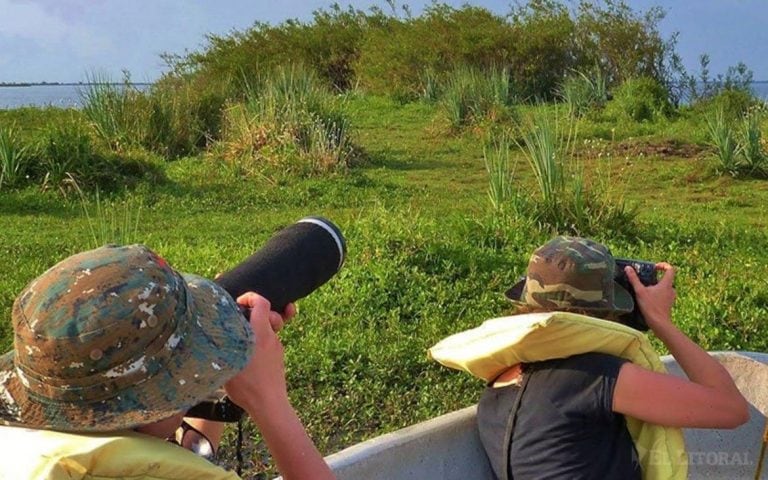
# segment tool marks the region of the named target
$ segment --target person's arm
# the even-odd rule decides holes
[[[191,417],[185,417],[184,421],[193,428],[184,432],[181,441],[181,446],[194,451],[198,451],[196,444],[203,440],[209,442],[213,453],[217,452],[226,424],[222,422],[199,418]],[[277,332],[297,314],[295,304],[289,303],[279,318],[270,314],[270,325],[273,331]]]
[[[749,420],[748,404],[735,385],[727,370],[715,359],[691,340],[672,323],[671,314],[675,299],[674,280],[675,272],[672,266],[666,263],[658,263],[656,269],[664,272],[663,278],[654,286],[643,286],[632,267],[626,267],[627,276],[635,291],[638,304],[651,330],[666,346],[689,378],[687,380],[667,374],[656,373],[630,363],[624,364],[619,373],[613,397],[613,411],[649,422],[672,427],[713,428],[735,428]]]
[[[225,389],[231,400],[243,408],[257,425],[277,465],[278,469],[285,480],[298,480],[309,479],[318,480],[335,479],[334,475],[313,443],[289,401],[285,377],[283,347],[276,333],[282,326],[284,319],[280,314],[270,311],[270,301],[250,291],[237,299],[239,303],[251,308],[250,322],[254,333],[254,353],[248,365],[225,385]]]

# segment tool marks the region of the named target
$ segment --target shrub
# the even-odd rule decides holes
[[[174,158],[195,153],[207,147],[220,137],[223,110],[226,101],[228,85],[223,82],[218,85],[200,85],[199,82],[176,79],[169,79],[151,87],[141,100],[143,104],[140,114],[141,125],[136,134],[140,145],[167,158]]]
[[[350,6],[346,10],[335,4],[328,9],[320,9],[314,12],[312,21],[306,23],[290,20],[276,26],[258,22],[250,29],[222,36],[209,35],[204,50],[183,56],[163,55],[173,70],[173,77],[186,77],[190,72],[200,77],[205,84],[214,85],[222,79],[240,79],[257,77],[262,71],[268,71],[280,66],[303,64],[330,88],[336,90],[345,90],[354,84],[353,65],[358,57],[363,36],[371,25],[383,21],[384,16],[377,10],[367,14]]]
[[[624,0],[607,0],[603,2],[580,1],[578,5],[575,22],[576,30],[574,42],[578,45],[580,65],[599,65],[606,77],[607,85],[612,86],[620,85],[632,79],[647,77],[662,85],[668,98],[670,88],[683,73],[679,57],[675,54],[676,34],[664,40],[659,30],[659,25],[665,16],[664,10],[659,6],[652,7],[645,11],[634,11]]]
[[[164,177],[158,166],[157,161],[142,151],[133,150],[116,153],[107,150],[94,143],[90,128],[75,118],[67,122],[50,125],[43,130],[34,151],[35,166],[32,170],[31,179],[42,184],[44,188],[49,187],[58,188],[65,192],[72,189],[74,181],[86,191],[100,190],[109,191],[119,188],[129,187],[141,180],[156,182],[162,181]]]
[[[716,112],[721,111],[725,118],[730,121],[740,121],[751,108],[757,105],[758,101],[749,90],[737,89],[723,89],[718,93],[700,103],[705,112]]]
[[[635,122],[652,121],[666,117],[672,113],[672,107],[669,101],[668,91],[654,79],[647,77],[641,77],[626,81],[616,89],[613,101],[609,103],[609,108],[613,114],[628,118]]]
[[[557,1],[533,0],[513,9],[510,16],[511,22],[503,48],[510,51],[508,62],[513,83],[517,86],[521,99],[548,100],[553,98],[562,79],[572,70],[586,67],[580,63],[582,56],[575,41],[576,24],[566,5]]]
[[[734,66],[729,66],[725,75],[719,74],[715,78],[710,77],[709,66],[710,60],[708,54],[704,54],[699,57],[700,64],[698,76],[684,74],[682,80],[685,96],[689,104],[695,105],[701,103],[706,103],[710,100],[726,92],[730,92],[727,96],[733,95],[743,97],[739,102],[747,98],[752,97],[751,86],[753,79],[753,73],[745,64],[741,62]]]
[[[374,28],[368,29],[360,47],[360,53],[354,65],[357,78],[363,88],[378,94],[389,94],[403,100],[418,99],[423,89],[423,77],[425,69],[438,76],[449,72],[462,65],[469,65],[477,69],[487,69],[495,65],[506,65],[509,61],[506,34],[508,28],[503,18],[481,7],[467,6],[456,9],[445,4],[435,3],[426,8],[421,16],[402,19],[394,17],[381,18]]]
[[[424,94],[424,70],[440,76],[464,64],[483,71],[494,66],[507,69],[520,97],[527,99],[553,99],[563,78],[574,69],[583,71],[597,65],[603,70],[608,87],[633,77],[648,76],[669,87],[674,84],[672,77],[679,71],[679,59],[674,52],[676,36],[664,40],[658,29],[664,11],[656,7],[643,11],[633,11],[624,0],[610,0],[596,4],[582,2],[575,8],[563,0],[530,0],[501,16],[481,7],[466,5],[456,8],[444,3],[432,2],[421,15],[413,16],[404,5],[405,16],[399,17],[393,2],[391,15],[374,6],[367,12],[336,6],[316,11],[310,21],[289,20],[278,25],[259,23],[248,29],[221,36],[211,34],[202,50],[184,55],[163,55],[171,68],[169,78],[194,79],[202,85],[215,85],[223,80],[253,78],[278,66],[303,64],[334,92],[359,87],[373,93],[390,95],[402,101],[414,100]]]

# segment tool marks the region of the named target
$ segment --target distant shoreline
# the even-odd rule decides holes
[[[8,83],[0,82],[0,88],[5,87],[22,87],[45,86],[81,86],[104,85],[123,85],[125,82],[38,82],[30,82]],[[130,85],[141,86],[145,86],[152,85],[152,83],[146,82],[130,82]]]

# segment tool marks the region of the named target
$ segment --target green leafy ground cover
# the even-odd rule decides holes
[[[445,336],[510,311],[500,294],[523,273],[530,251],[553,235],[523,219],[492,212],[488,198],[488,177],[482,154],[488,130],[471,127],[458,134],[449,128],[436,107],[423,103],[402,104],[380,97],[351,96],[346,105],[354,140],[364,151],[365,160],[347,171],[312,177],[247,174],[211,155],[160,162],[164,174],[144,178],[132,190],[112,192],[98,201],[89,195],[84,213],[81,197],[76,192],[36,186],[0,191],[0,343],[3,352],[12,348],[10,313],[13,299],[26,283],[62,258],[110,239],[91,232],[91,224],[125,224],[118,240],[147,243],[180,270],[212,277],[253,252],[276,230],[308,214],[324,215],[339,225],[348,240],[349,257],[342,271],[330,283],[299,303],[300,314],[282,335],[286,347],[289,383],[293,401],[323,453],[330,453],[360,441],[476,402],[482,383],[426,360],[426,349]],[[642,123],[584,118],[578,123],[575,150],[590,181],[606,180],[612,195],[639,209],[638,226],[629,234],[596,233],[595,238],[610,245],[615,255],[669,261],[678,267],[676,322],[707,350],[768,350],[768,181],[716,175],[713,149],[706,145],[705,122],[695,114]],[[28,131],[55,115],[71,115],[57,111],[26,109],[19,112],[1,112],[0,118]],[[534,195],[534,180],[524,159],[517,151],[513,156],[514,183],[521,193]],[[255,433],[249,472],[272,471]],[[231,443],[222,448],[226,460],[234,457]]]

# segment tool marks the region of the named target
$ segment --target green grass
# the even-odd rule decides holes
[[[352,96],[344,103],[353,141],[363,149],[366,160],[348,171],[310,177],[282,175],[247,176],[210,156],[188,157],[161,164],[166,182],[141,181],[131,190],[86,197],[87,217],[78,196],[34,186],[0,193],[0,327],[0,350],[7,351],[12,345],[10,314],[13,299],[25,284],[60,259],[106,239],[112,231],[94,236],[90,221],[125,223],[129,236],[154,248],[180,270],[211,277],[234,265],[263,244],[275,230],[308,214],[324,215],[339,225],[348,240],[349,254],[345,267],[330,283],[300,302],[300,314],[283,333],[292,399],[321,451],[328,454],[363,440],[476,402],[482,383],[426,360],[426,349],[445,336],[510,311],[501,294],[524,270],[531,250],[551,237],[523,219],[495,214],[488,197],[489,178],[483,153],[487,138],[483,132],[447,133],[439,106],[420,103],[401,104],[379,97]],[[768,268],[768,181],[717,176],[714,150],[706,146],[705,122],[689,115],[642,124],[609,122],[587,116],[579,121],[574,149],[588,181],[608,181],[617,194],[639,210],[637,231],[631,236],[600,232],[595,239],[607,243],[617,256],[669,261],[678,266],[676,323],[708,350],[767,350],[768,290],[765,286]],[[523,155],[513,150],[508,160],[516,189],[534,193],[537,183]],[[33,128],[47,117],[42,113],[19,112],[19,128]],[[252,472],[272,469],[261,465],[264,451],[256,436],[252,448],[259,449]],[[224,446],[225,457],[233,457],[231,442]],[[13,114],[0,111],[0,118],[13,121]]]

